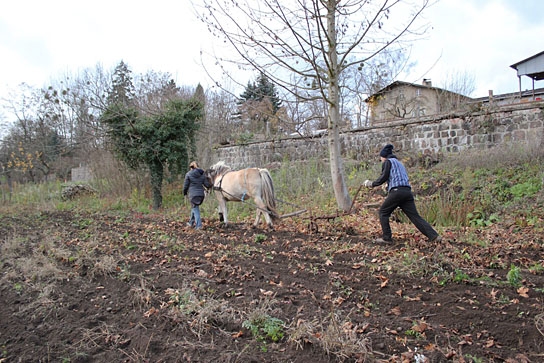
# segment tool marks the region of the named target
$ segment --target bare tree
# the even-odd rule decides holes
[[[382,89],[398,78],[401,73],[407,73],[415,64],[409,61],[405,48],[398,48],[396,49],[388,49],[369,61],[361,64],[357,67],[352,67],[346,70],[342,78],[341,91],[344,117],[351,120],[351,126],[358,128],[369,126],[369,111],[367,103],[365,101],[368,97]]]
[[[474,74],[466,71],[454,71],[446,74],[445,77],[443,86],[441,87],[444,91],[440,92],[438,96],[441,107],[444,111],[459,109],[467,105],[468,97],[472,96],[476,88]]]
[[[472,96],[476,88],[475,83],[475,78],[474,74],[468,71],[462,71],[456,70],[451,72],[450,72],[445,75],[444,83],[441,88],[464,96]]]
[[[352,202],[346,184],[340,145],[341,109],[340,84],[342,73],[351,67],[356,67],[366,62],[396,42],[413,33],[416,19],[432,0],[416,0],[412,1],[388,0],[373,1],[363,0],[245,0],[202,0],[203,6],[195,4],[201,20],[208,25],[210,31],[236,51],[236,57],[217,57],[215,62],[225,69],[224,63],[232,62],[243,69],[254,69],[264,74],[279,87],[296,98],[310,100],[315,99],[316,93],[327,106],[326,113],[329,155],[333,187],[338,207],[347,212]]]
[[[206,103],[205,120],[200,130],[202,140],[206,140],[205,145],[199,148],[199,155],[204,152],[208,152],[214,145],[226,145],[231,143],[235,137],[239,120],[234,117],[237,111],[236,97],[231,92],[220,90],[216,92],[208,91],[205,95]],[[211,162],[211,155],[205,155],[210,158],[205,160]]]
[[[10,103],[11,110],[15,118],[7,134],[4,138],[1,150],[2,168],[9,176],[15,180],[35,182],[42,181],[55,171],[53,166],[62,156],[66,149],[65,139],[57,128],[57,118],[52,116],[47,105],[49,101],[44,99],[42,90],[31,88],[22,84],[19,99],[13,99]]]

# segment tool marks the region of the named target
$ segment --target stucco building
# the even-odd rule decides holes
[[[399,81],[394,82],[369,97],[365,101],[369,105],[370,111],[370,119],[371,125],[375,125],[397,119],[419,117],[438,114],[458,109],[467,103],[471,98],[460,94],[432,86],[431,80],[424,79],[422,84],[416,84]]]

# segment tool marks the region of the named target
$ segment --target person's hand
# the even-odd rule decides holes
[[[372,184],[373,182],[369,180],[365,180],[363,184],[365,187],[372,188]]]

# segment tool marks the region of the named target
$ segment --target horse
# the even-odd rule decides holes
[[[213,186],[219,206],[219,218],[227,227],[228,223],[228,219],[226,201],[244,202],[248,198],[253,198],[257,210],[256,218],[252,228],[256,228],[259,224],[261,215],[264,215],[268,228],[273,230],[273,221],[280,218],[279,214],[276,211],[276,202],[273,183],[271,176],[268,170],[263,168],[247,168],[242,170],[234,171],[221,160],[206,170],[206,174]]]

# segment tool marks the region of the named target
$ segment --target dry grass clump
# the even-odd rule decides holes
[[[61,280],[68,277],[65,272],[58,268],[57,264],[51,261],[48,257],[36,252],[33,256],[20,258],[17,263],[17,268],[24,280],[31,281],[40,281],[45,282],[53,280]]]
[[[9,236],[5,236],[3,240],[0,245],[0,261],[10,263],[10,261],[20,256],[27,247],[26,245],[26,241],[16,237]]]
[[[162,305],[172,308],[168,311],[171,319],[178,323],[185,324],[189,330],[200,339],[201,335],[209,331],[210,328],[215,327],[220,329],[226,326],[239,325],[241,320],[241,312],[231,307],[226,300],[214,298],[208,294],[204,295],[194,291],[191,287],[186,286],[179,289],[168,288],[165,292],[169,300]]]
[[[82,339],[77,344],[80,349],[85,350],[90,350],[99,347],[110,349],[116,349],[128,358],[124,361],[135,362],[149,362],[150,360],[148,356],[149,352],[149,346],[154,335],[150,336],[146,343],[129,351],[127,348],[131,343],[131,339],[124,332],[120,331],[115,326],[104,323],[103,324],[92,329],[83,329],[82,334]]]
[[[544,336],[544,313],[541,313],[535,317],[535,324],[538,331]]]
[[[100,324],[102,325],[96,327],[92,329],[82,329],[82,338],[77,344],[81,347],[87,349],[100,346],[105,346],[122,347],[128,344],[129,340],[124,337],[113,325],[109,325],[105,323]]]
[[[32,241],[8,237],[3,242],[1,246],[0,265],[2,269],[2,282],[9,282],[17,293],[32,293],[34,298],[16,312],[22,316],[47,316],[52,312],[62,298],[58,293],[59,289],[57,283],[71,276],[58,267],[59,256],[67,256],[67,251],[60,249],[55,249],[52,241],[44,241],[41,245]]]
[[[68,260],[69,251],[61,247],[56,246],[55,241],[51,239],[46,239],[42,241],[25,239],[25,240],[7,237],[3,242],[0,249],[1,253],[1,265],[4,270],[4,277],[9,276],[16,277],[19,281],[38,282],[44,282],[60,280],[68,277],[65,272],[58,267],[58,261]]]
[[[140,276],[139,281],[140,279],[140,286],[132,286],[129,291],[130,301],[132,301],[133,306],[135,306],[141,309],[149,307],[152,301],[154,295],[151,289],[147,287],[144,277]]]
[[[88,272],[91,277],[94,278],[102,276],[112,276],[118,272],[118,265],[117,261],[115,257],[110,255],[102,255],[96,258],[89,262],[90,268]]]
[[[58,282],[43,282],[39,283],[27,283],[24,288],[38,293],[34,294],[34,298],[28,301],[28,303],[24,305],[15,313],[16,316],[25,317],[31,316],[33,320],[38,317],[43,319],[51,314],[54,314],[60,303],[63,299],[63,295],[59,295],[59,289]]]
[[[372,354],[371,339],[361,335],[365,328],[355,324],[348,319],[341,319],[336,313],[331,313],[327,318],[322,321],[316,319],[312,321],[300,320],[293,326],[288,329],[288,341],[295,344],[301,349],[308,343],[322,348],[328,356],[333,356],[340,361],[342,361],[356,357],[358,362],[362,362],[367,361],[372,358]]]

